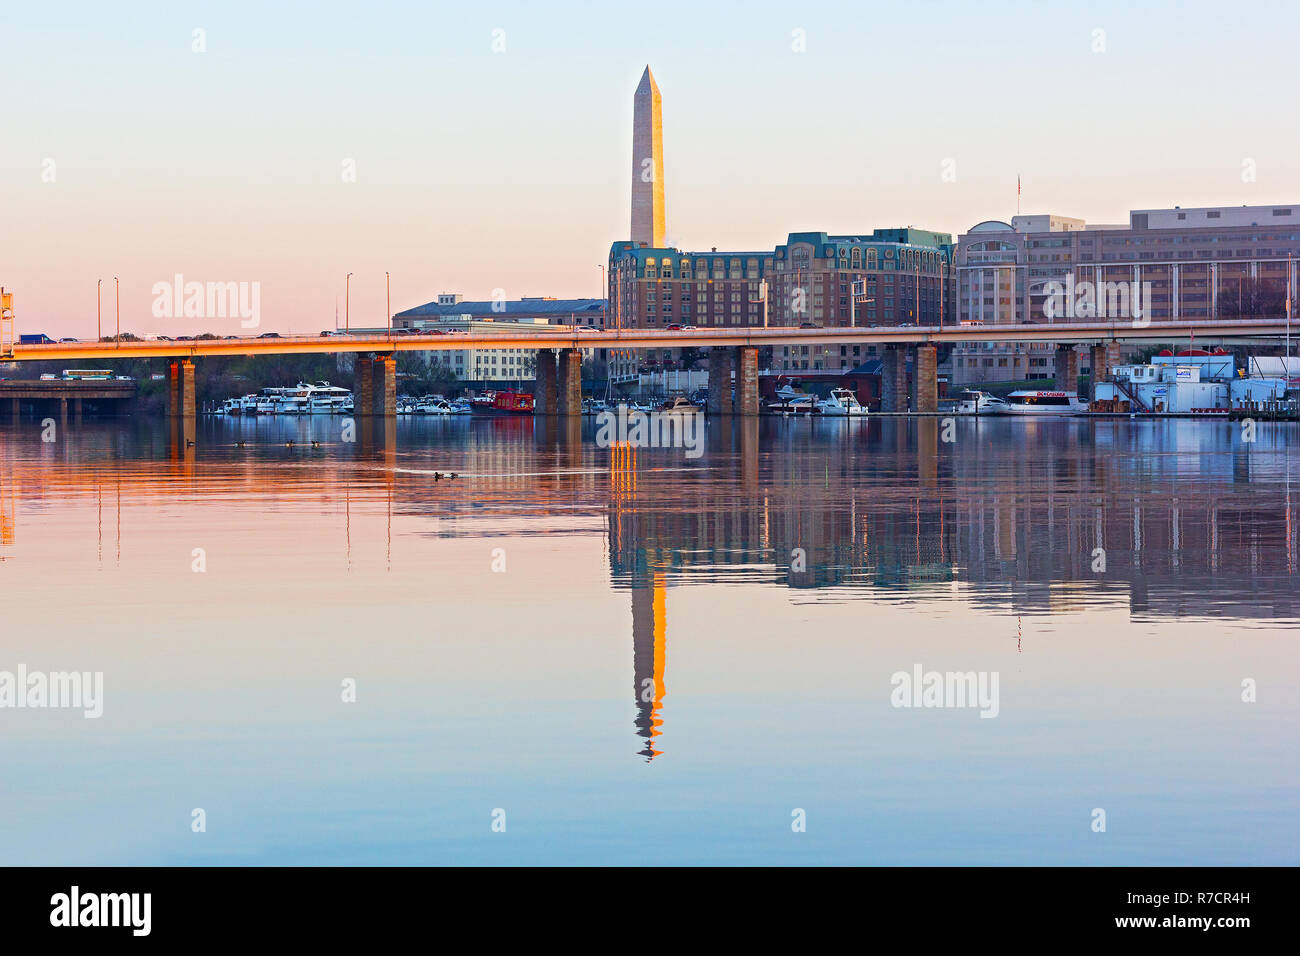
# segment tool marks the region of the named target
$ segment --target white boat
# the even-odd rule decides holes
[[[781,401],[785,401],[806,394],[800,390],[796,389],[793,385],[786,383],[778,386],[775,391],[776,398]]]
[[[462,401],[450,402],[451,415],[472,415],[472,407],[468,402],[461,400]]]
[[[451,406],[445,399],[437,398],[430,399],[422,399],[415,405],[414,410],[415,414],[424,415],[432,415],[443,416],[452,414]]]
[[[327,381],[321,381],[312,385],[298,385],[300,392],[308,401],[308,412],[312,414],[338,414],[342,412],[345,401],[351,399],[351,392],[344,388],[332,385]]]
[[[1010,393],[1007,397],[1008,414],[1037,416],[1052,415],[1073,415],[1087,411],[1087,404],[1079,399],[1077,395],[1062,391],[1034,390],[1024,390]]]
[[[816,406],[819,413],[826,416],[849,417],[867,416],[869,410],[859,402],[853,390],[846,388],[836,388],[831,391],[830,397],[816,402]]]
[[[812,394],[798,393],[786,399],[768,404],[767,409],[768,413],[783,415],[811,415],[819,413],[819,408]]]
[[[1009,413],[1009,407],[1006,401],[978,390],[965,390],[959,394],[957,402],[953,410],[956,415],[1000,415]]]
[[[661,414],[680,415],[695,415],[699,410],[697,407],[684,397],[679,396],[665,403],[659,410]]]

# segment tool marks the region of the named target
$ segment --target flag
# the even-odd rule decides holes
[[[1017,192],[1018,196],[1021,195],[1021,179],[1018,173],[1017,180]]]

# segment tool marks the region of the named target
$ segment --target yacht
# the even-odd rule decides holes
[[[810,415],[819,413],[820,409],[811,394],[800,393],[768,404],[767,409],[768,413],[783,415]]]
[[[434,415],[443,416],[452,414],[451,406],[445,399],[438,397],[421,399],[415,406],[414,410],[416,414],[423,415]]]
[[[1072,415],[1087,411],[1087,404],[1079,399],[1077,395],[1063,391],[1033,390],[1011,392],[1007,397],[1008,414],[1039,416],[1048,415]]]
[[[836,388],[831,391],[830,397],[816,402],[817,411],[823,415],[841,417],[856,417],[868,415],[868,409],[859,402],[853,390],[846,388]]]
[[[665,402],[659,410],[661,414],[688,415],[692,415],[698,413],[698,408],[684,397],[679,396],[669,401]]]
[[[307,400],[308,412],[312,414],[338,414],[342,412],[344,404],[351,396],[351,392],[347,389],[332,385],[327,381],[321,381],[311,385],[300,384],[298,387]]]
[[[1006,401],[978,390],[964,390],[959,395],[953,410],[955,414],[964,415],[997,415],[1009,413],[1009,407]]]

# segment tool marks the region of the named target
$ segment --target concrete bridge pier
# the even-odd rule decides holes
[[[174,360],[169,363],[168,367],[166,413],[169,418],[176,418],[179,414],[179,362]]]
[[[556,411],[559,415],[577,417],[581,415],[582,409],[581,386],[581,372],[582,352],[578,349],[561,349],[559,355]]]
[[[757,416],[759,411],[758,362],[758,348],[753,346],[740,346],[735,349],[734,359],[735,373],[735,385],[734,414],[745,416]]]
[[[374,398],[373,415],[396,421],[396,379],[395,358],[391,354],[377,357],[372,364],[372,387]]]
[[[1092,399],[1096,400],[1097,384],[1107,380],[1110,370],[1119,364],[1119,345],[1116,341],[1093,346],[1091,350],[1091,369]]]
[[[709,353],[708,386],[706,412],[711,415],[728,415],[732,413],[733,407],[731,375],[733,354],[731,349],[723,347],[713,347]]]
[[[369,417],[372,413],[373,405],[372,372],[373,360],[369,357],[359,356],[354,359],[353,412],[354,417]]]
[[[195,375],[193,363],[187,359],[169,363],[168,378],[167,413],[169,418],[193,419],[196,414]],[[78,420],[80,417],[80,409],[77,410]]]
[[[72,398],[73,416],[73,421],[74,425],[79,427],[82,423],[83,415],[83,399],[79,398]]]
[[[396,417],[396,379],[395,360],[392,355],[380,355],[372,357],[357,357],[354,368],[353,409],[354,416],[392,418]]]
[[[536,376],[534,392],[534,401],[535,415],[548,416],[556,414],[558,402],[557,360],[554,349],[540,349],[536,354]]]
[[[1057,390],[1077,395],[1078,391],[1078,354],[1073,345],[1057,346],[1054,355],[1054,375]]]
[[[12,398],[9,405],[10,411],[10,424],[15,425],[19,424],[20,414],[20,399],[16,398]]]
[[[937,348],[931,345],[921,345],[916,348],[916,411],[923,413],[935,413],[938,409],[937,359]]]
[[[881,412],[899,413],[908,411],[908,377],[905,347],[887,346],[882,351]]]

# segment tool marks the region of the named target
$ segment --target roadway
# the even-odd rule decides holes
[[[1080,344],[1108,342],[1181,342],[1195,338],[1208,345],[1247,343],[1259,339],[1287,335],[1290,323],[1283,317],[1267,319],[1197,319],[1157,322],[1139,326],[1128,320],[1053,324],[922,327],[909,326],[804,328],[788,327],[710,327],[687,330],[629,329],[596,331],[572,329],[557,331],[534,327],[488,332],[357,334],[221,338],[201,340],[15,344],[12,357],[5,356],[5,361],[91,361],[118,358],[183,358],[311,353],[390,353],[400,351],[455,351],[469,349],[543,348],[616,349],[863,344],[912,345],[986,341],[1045,342]]]

